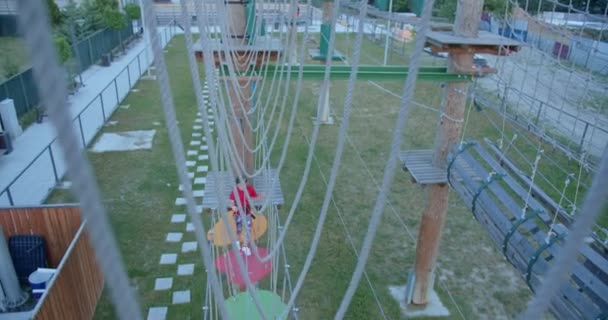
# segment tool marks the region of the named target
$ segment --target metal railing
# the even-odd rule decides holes
[[[492,102],[491,94],[479,90],[475,92],[476,99],[482,100],[488,106],[505,115],[510,120],[527,129],[539,137],[549,142],[571,157],[577,159],[583,151],[592,156],[590,160],[601,155],[606,146],[608,139],[608,130],[598,117],[594,117],[594,122],[583,119],[580,115],[574,114],[563,109],[529,95],[516,88],[505,87],[505,95],[510,90],[522,98],[514,105],[506,103],[507,98],[498,103]]]
[[[151,66],[152,62],[147,60],[145,51],[149,49],[145,46],[118,74],[113,80],[100,91],[78,114],[73,120],[73,124],[77,124],[82,141],[82,147],[86,148],[93,139],[95,135],[111,116],[118,106],[142,75],[146,72],[147,68],[142,65],[142,59]],[[57,140],[56,136],[52,141],[37,154],[30,162],[0,193],[0,200],[6,194],[10,206],[15,206],[14,193],[10,190],[38,160],[42,159],[42,155],[48,155],[52,169],[53,174],[54,184],[49,187],[49,191],[59,182],[67,170],[66,168],[58,169],[58,164],[53,149],[59,147],[53,145]],[[87,130],[88,126],[83,127],[83,115],[89,110],[95,110],[91,106],[99,105],[102,117],[101,125]],[[160,35],[160,40],[163,47],[172,39],[176,32],[174,24],[172,24],[159,31]],[[124,82],[125,73],[127,78],[128,88],[119,91],[119,84],[121,76]],[[104,96],[112,95],[112,88],[115,98],[115,105],[104,100]],[[90,126],[95,126],[94,122]],[[84,133],[89,130],[89,134]]]
[[[73,60],[65,63],[64,65],[68,71],[70,79],[79,75],[87,68],[99,61],[103,55],[113,51],[122,46],[134,36],[132,28],[129,26],[119,30],[104,29],[99,30],[75,43],[72,47]],[[8,98],[13,100],[17,112],[17,116],[21,117],[38,106],[40,101],[37,88],[31,67],[7,79],[0,83],[0,100]],[[71,95],[73,90],[69,83]]]

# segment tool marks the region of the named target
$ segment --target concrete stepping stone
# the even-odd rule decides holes
[[[196,161],[186,161],[186,166],[189,167],[194,167],[196,165]]]
[[[191,141],[190,144],[191,146],[200,145],[201,145],[201,141],[197,140],[193,140],[195,141]]]
[[[208,172],[208,166],[199,166],[196,168],[196,172]]]
[[[198,155],[198,150],[188,150],[187,153],[188,156],[194,156]]]
[[[193,232],[195,228],[194,228],[193,224],[189,222],[189,223],[186,224],[186,231],[189,232]]]
[[[148,313],[147,320],[165,320],[167,315],[168,308],[166,307],[151,307]]]
[[[177,272],[177,274],[181,276],[192,275],[194,271],[194,264],[181,264],[183,265],[178,265]]]
[[[182,223],[186,221],[186,214],[173,214],[171,218],[171,222],[174,223]]]
[[[184,253],[195,251],[197,250],[197,242],[183,242],[182,245],[181,252]]]
[[[180,242],[183,236],[183,233],[179,232],[171,232],[167,234],[166,241],[169,242]]]
[[[198,177],[194,179],[194,183],[195,185],[200,184],[205,184],[206,182],[206,177]]]
[[[186,203],[186,199],[184,198],[178,197],[180,198],[176,198],[175,205],[185,205]]]
[[[172,299],[172,303],[175,304],[181,304],[190,303],[190,290],[186,290],[184,291],[177,291],[173,292]]]
[[[171,288],[173,283],[173,278],[169,278],[157,278],[155,281],[154,291],[160,291],[167,290]]]
[[[193,191],[193,196],[196,197],[204,197],[204,190],[197,190]]]
[[[177,254],[162,254],[160,260],[160,264],[175,264],[177,259]]]

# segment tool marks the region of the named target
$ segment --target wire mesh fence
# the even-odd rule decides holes
[[[72,75],[82,72],[100,60],[102,56],[120,48],[126,42],[133,38],[133,29],[130,25],[120,30],[103,29],[78,42],[73,48],[72,56],[74,57],[72,63],[66,63],[66,68],[70,69]],[[13,99],[18,118],[23,116],[38,106],[40,101],[35,83],[33,77],[32,69],[30,68],[10,78],[0,85],[0,101],[6,99]]]

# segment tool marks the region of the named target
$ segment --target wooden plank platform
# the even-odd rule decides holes
[[[229,196],[235,185],[235,177],[229,172],[223,171],[216,174],[211,172],[206,176],[206,180],[202,205],[203,209],[210,209],[217,210],[219,205],[220,195],[228,205]],[[253,206],[263,205],[266,200],[270,197],[271,204],[275,206],[280,206],[284,204],[284,199],[278,174],[276,169],[264,170],[257,176],[253,178],[252,184],[259,193],[265,193],[265,198],[252,202]],[[223,183],[223,190],[219,196],[216,191],[216,185],[220,182],[220,178]]]
[[[434,167],[432,163],[434,152],[432,149],[423,149],[419,150],[402,150],[399,156],[400,160],[403,164],[403,169],[410,172],[415,182],[422,185],[441,183],[447,183],[447,170]],[[465,161],[458,159],[455,161],[470,174],[470,177],[477,181],[480,179]]]
[[[548,216],[546,212],[518,226],[508,240],[506,247],[502,247],[508,233],[520,219],[520,213],[525,201],[527,182],[519,179],[518,173],[502,167],[494,156],[477,144],[459,154],[460,161],[455,162],[451,170],[452,186],[470,208],[475,198],[475,217],[488,232],[492,240],[503,249],[508,261],[528,280],[528,284],[532,290],[538,289],[551,265],[564,245],[560,240],[540,253],[536,250],[545,244],[545,238],[551,221],[547,222]],[[559,293],[552,299],[550,309],[558,318],[571,319],[594,319],[602,315],[608,308],[608,254],[587,243],[579,249],[579,254],[576,258],[576,264],[568,280],[563,283]],[[491,171],[506,174],[504,178],[486,186],[485,179]],[[553,230],[560,234],[568,234],[568,228],[561,223],[554,226]],[[485,181],[473,181],[470,177],[469,169],[475,170],[475,175],[483,177]],[[530,199],[529,205],[540,207],[548,205],[540,201]],[[461,166],[464,163],[468,164],[468,170]]]
[[[427,33],[427,44],[430,45],[433,52],[456,52],[461,51],[465,53],[469,52],[497,54],[506,54],[511,51],[518,51],[523,43],[517,41],[500,35],[485,31],[479,31],[478,37],[471,37],[457,36],[451,31],[431,31]]]

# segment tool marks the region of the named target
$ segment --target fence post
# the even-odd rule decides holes
[[[28,111],[30,110],[30,106],[29,101],[28,94],[25,88],[23,81],[23,76],[22,78],[23,73],[21,73],[18,75],[22,92],[25,99],[26,107],[26,111]]]
[[[104,105],[103,98],[103,90],[99,95],[101,103],[102,117],[103,115],[104,124],[106,121],[106,117]]]
[[[140,54],[137,55],[138,69],[138,76],[141,76],[142,72],[141,70],[140,59]],[[145,47],[144,50],[146,49]]]
[[[78,119],[79,123],[80,131],[83,144],[83,148],[86,149],[86,143],[83,131],[82,123],[80,115],[78,115]]]
[[[116,101],[117,106],[120,104],[119,93],[118,94],[117,81],[116,82],[117,77],[121,74],[119,72],[119,75],[115,78],[114,79],[114,83],[116,96],[117,102]]]
[[[127,72],[128,78],[129,87],[130,89],[132,87],[131,83],[130,70],[130,66],[128,63],[126,70],[127,68]]]
[[[9,188],[10,188],[10,186],[5,189],[9,200],[9,204],[12,206],[14,206],[15,205]]]
[[[579,153],[583,151],[583,147],[586,135],[588,130],[589,124],[589,122],[585,122],[585,126],[583,134],[581,140],[579,144]]]
[[[53,171],[56,183],[59,183],[59,179],[58,174],[56,169],[56,165],[55,163],[53,154],[51,146],[53,144],[49,144],[47,147],[49,151],[49,154],[50,156],[53,169]]]
[[[88,47],[89,51],[90,63],[93,64],[95,60],[93,58],[93,54],[91,44],[91,37],[88,37],[87,41],[88,43]]]
[[[535,121],[535,125],[538,126],[538,124],[541,113],[543,105],[543,103],[541,100],[539,107],[536,117]]]

